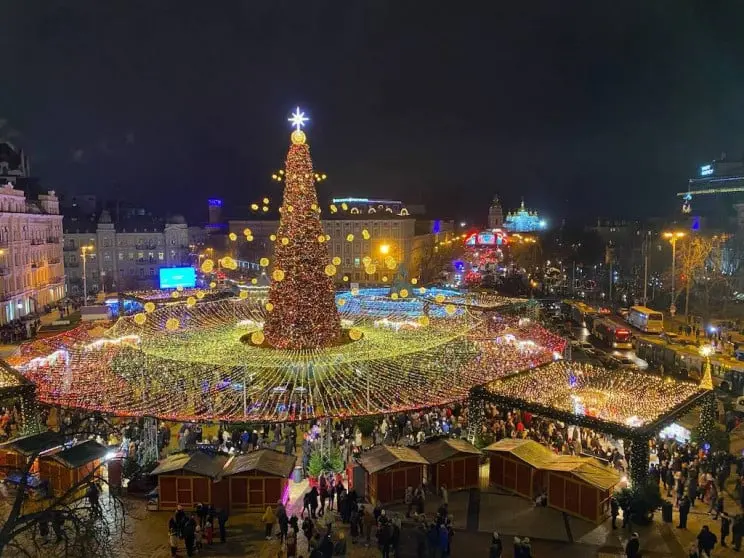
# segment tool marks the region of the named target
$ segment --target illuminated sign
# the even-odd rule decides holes
[[[485,231],[477,234],[477,243],[480,245],[496,245],[496,238],[495,234],[489,231]]]
[[[712,165],[708,164],[709,165],[705,165],[701,166],[700,171],[700,175],[703,176],[708,176],[713,174],[714,170],[712,167]]]
[[[159,281],[161,289],[172,289],[180,287],[185,288],[193,288],[196,284],[196,278],[195,269],[192,267],[177,267],[175,268],[161,268],[159,271]]]
[[[478,237],[477,233],[472,233],[471,235],[466,238],[465,243],[468,246],[472,246],[476,245],[477,235]]]

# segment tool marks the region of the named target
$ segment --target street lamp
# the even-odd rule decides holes
[[[676,231],[674,232],[664,232],[663,237],[670,241],[672,248],[672,266],[671,289],[670,315],[674,316],[676,312],[675,299],[675,279],[676,271],[675,273],[676,259],[676,244],[678,240],[684,237],[686,233],[682,231]]]
[[[94,245],[85,245],[81,247],[81,253],[83,265],[83,281],[84,299],[83,306],[87,305],[87,280],[86,269],[87,253],[94,249]]]
[[[386,255],[389,254],[390,250],[390,245],[388,244],[383,244],[379,246],[379,250],[382,255]]]

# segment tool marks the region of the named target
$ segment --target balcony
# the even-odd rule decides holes
[[[46,242],[44,240],[40,239],[32,239],[29,243],[33,246],[37,246],[42,245]]]
[[[46,239],[46,243],[51,244],[57,244],[60,242],[60,238],[58,237],[49,237]]]
[[[0,276],[4,276],[2,277],[8,276],[11,274],[10,269],[7,267],[0,267]]]

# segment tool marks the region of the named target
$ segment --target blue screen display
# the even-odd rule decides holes
[[[192,267],[179,267],[177,268],[161,268],[159,271],[159,281],[161,289],[173,289],[178,287],[189,288],[195,287],[196,283],[196,278],[195,269]]]

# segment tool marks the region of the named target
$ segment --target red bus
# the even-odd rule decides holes
[[[600,319],[594,321],[592,333],[596,338],[602,341],[609,347],[616,349],[628,349],[632,348],[631,337],[631,330],[628,328],[609,319]]]

